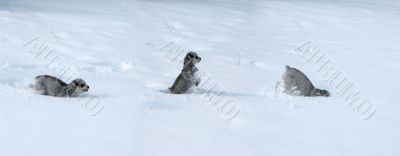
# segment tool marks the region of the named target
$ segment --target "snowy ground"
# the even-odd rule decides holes
[[[400,44],[400,1],[357,0],[341,1],[316,0],[250,1],[177,1],[141,0],[133,1],[45,0],[0,0],[0,156],[100,155],[175,156],[233,156],[295,155],[300,156],[396,156],[400,155],[400,110],[400,100],[396,92],[400,87]],[[308,41],[317,47],[349,77],[354,84],[376,107],[376,113],[368,120],[362,120],[320,75],[314,67],[297,56],[293,50]],[[218,87],[211,89],[204,85],[189,95],[174,95],[166,93],[166,89],[171,85],[181,69],[180,60],[173,60],[173,53],[176,48],[196,51],[203,59],[198,68],[205,73],[202,77]],[[67,81],[69,76],[84,78],[91,87],[90,92],[79,98],[54,98],[34,94],[26,88],[37,74],[61,75],[64,70],[63,79]],[[306,73],[316,86],[330,90],[334,96],[328,98],[289,97],[274,93],[275,84],[280,78],[286,64],[297,67]],[[229,121],[219,106],[212,106],[209,95],[231,102],[241,111]],[[36,52],[41,46],[46,47],[42,54]],[[90,110],[94,103],[98,104],[96,109]]]

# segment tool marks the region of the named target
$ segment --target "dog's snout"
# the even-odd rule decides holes
[[[83,87],[84,92],[85,91],[89,91],[89,87],[90,88],[87,84],[84,89]]]

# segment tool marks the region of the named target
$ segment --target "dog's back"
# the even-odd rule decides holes
[[[305,74],[299,70],[298,69],[287,66],[286,65],[286,70],[283,75],[283,80],[284,88],[285,92],[293,95],[306,96],[311,96],[312,92],[315,88],[314,86]]]
[[[169,88],[170,91],[175,94],[181,94],[185,93],[191,88],[192,84],[191,82],[187,80],[180,74],[176,80],[175,81],[172,87]]]
[[[65,90],[62,88],[68,85],[64,82],[55,77],[47,75],[41,75],[36,77],[35,78],[35,82],[36,80],[34,87],[35,91],[39,92],[40,94],[47,95],[58,96],[62,96],[65,94]]]
[[[195,78],[195,74],[197,70],[197,68],[193,65],[187,64],[184,68],[175,81],[172,87],[169,88],[172,93],[177,94],[182,94],[188,91],[194,84]]]

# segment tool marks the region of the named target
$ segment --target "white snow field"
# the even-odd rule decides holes
[[[0,156],[200,156],[400,156],[400,100],[399,95],[400,83],[400,0],[256,0],[252,1],[206,0],[167,1],[157,0],[114,0],[0,0]],[[36,94],[27,87],[38,74],[55,75],[68,82],[75,78],[83,78],[91,87],[90,91],[78,97],[55,98]],[[306,73],[315,86],[331,91],[332,97],[293,97],[275,92],[276,82],[280,80],[286,64],[295,67]],[[183,55],[190,50],[196,51],[202,58],[199,68],[203,82],[201,86],[184,95],[169,94],[167,90],[181,71]],[[321,50],[317,53],[345,75],[353,94],[346,97],[324,77],[327,72],[320,70],[317,57],[304,58],[298,55],[299,52],[315,52]],[[350,101],[357,96],[360,107]],[[307,47],[315,47],[313,51],[302,45],[308,42]],[[362,103],[369,106],[361,108]]]

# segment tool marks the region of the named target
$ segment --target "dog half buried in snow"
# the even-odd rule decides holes
[[[305,74],[299,70],[295,68],[293,68],[289,66],[285,66],[286,70],[283,74],[282,78],[282,82],[278,82],[277,85],[277,90],[279,86],[283,88],[283,93],[285,93],[296,96],[308,96],[306,97],[315,96],[320,96],[329,97],[330,93],[326,90],[319,89],[314,87],[314,86]]]
[[[35,78],[35,83],[29,86],[32,88],[39,94],[58,97],[63,97],[72,96],[76,95],[80,93],[86,92],[89,90],[89,86],[87,85],[85,81],[79,78],[72,81],[71,83],[67,84],[61,80],[53,76],[45,75],[40,75]]]
[[[196,73],[198,70],[195,65],[201,61],[201,57],[198,56],[197,53],[193,52],[188,52],[184,59],[184,64],[183,68],[181,72],[175,81],[173,85],[168,89],[174,94],[183,94],[187,92],[188,90],[194,86],[198,86],[200,83],[201,79],[197,77]]]

